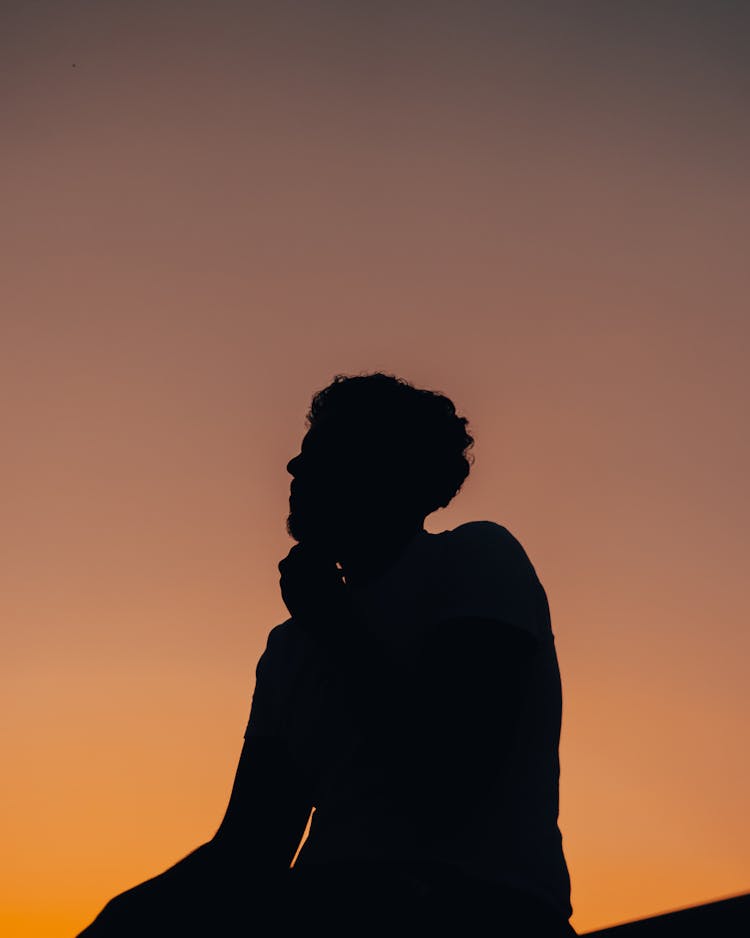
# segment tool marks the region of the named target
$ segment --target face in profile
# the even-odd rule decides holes
[[[287,531],[297,542],[314,542],[332,550],[365,536],[392,514],[398,500],[392,472],[387,471],[382,445],[341,424],[320,421],[310,428],[303,439],[300,452],[286,466],[292,477],[290,488],[290,512],[287,519]]]

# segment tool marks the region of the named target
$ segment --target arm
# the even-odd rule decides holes
[[[245,740],[226,813],[214,837],[161,874],[117,896],[109,902],[90,926],[80,933],[79,938],[116,938],[128,936],[162,936],[175,929],[197,932],[202,924],[210,930],[221,917],[231,920],[231,905],[241,898],[250,880],[279,874],[289,867],[304,830],[312,805],[311,788],[308,781],[293,769],[283,744],[277,739],[252,737]]]
[[[271,737],[248,736],[243,747],[226,813],[212,841],[220,851],[236,865],[249,870],[265,869],[273,872],[288,869],[298,847],[313,805],[313,784],[311,779],[300,773],[289,757],[283,740]]]

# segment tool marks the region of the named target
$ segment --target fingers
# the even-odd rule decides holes
[[[280,573],[286,570],[299,571],[309,571],[317,574],[333,570],[339,570],[335,560],[309,545],[295,544],[286,556],[277,564]]]

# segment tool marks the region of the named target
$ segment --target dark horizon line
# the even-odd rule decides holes
[[[693,929],[701,929],[705,935],[732,934],[741,934],[733,929],[745,924],[747,929],[746,934],[750,934],[750,892],[727,896],[698,905],[681,907],[646,918],[628,921],[581,934],[581,938],[628,938],[632,935],[638,938],[657,935],[661,938],[690,934],[699,934]],[[733,928],[731,932],[721,932],[716,929]]]

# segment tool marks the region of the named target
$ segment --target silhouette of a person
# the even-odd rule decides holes
[[[287,464],[292,479],[287,530],[296,543],[279,565],[281,593],[291,617],[273,629],[258,664],[250,718],[227,811],[215,836],[168,871],[114,898],[79,938],[234,933],[288,935],[319,926],[332,935],[572,935],[569,878],[557,822],[561,707],[560,679],[546,595],[523,548],[507,529],[492,521],[473,521],[434,535],[424,529],[425,516],[449,503],[469,474],[472,439],[449,398],[382,373],[340,376],[314,396],[300,453]],[[310,833],[290,869],[312,809]]]

